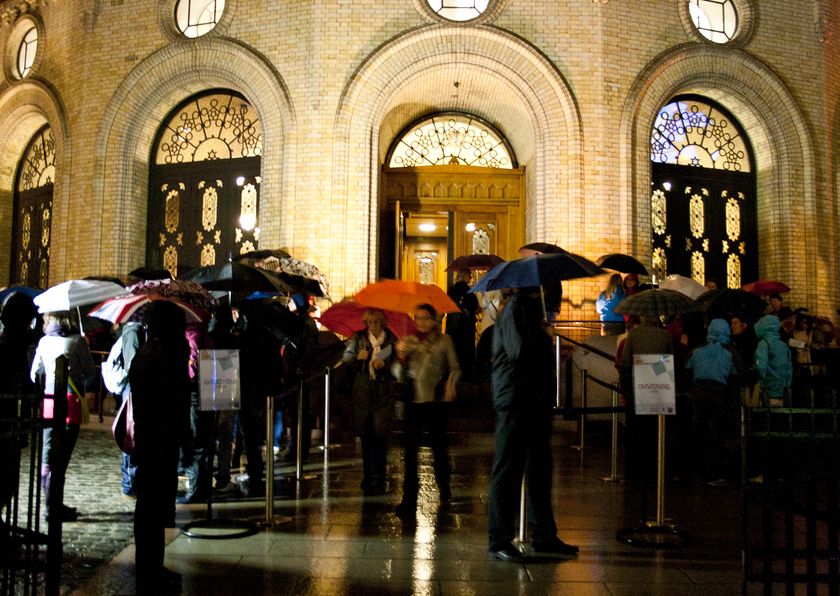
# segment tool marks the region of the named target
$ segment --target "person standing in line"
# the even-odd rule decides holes
[[[479,308],[478,299],[475,294],[469,292],[470,288],[471,272],[467,269],[461,269],[456,273],[455,282],[446,293],[460,309],[460,313],[451,313],[447,315],[446,324],[446,334],[452,337],[462,374],[463,380],[472,379],[476,356],[476,321]]]
[[[615,313],[614,309],[625,297],[623,286],[623,281],[620,274],[616,273],[611,276],[605,290],[600,293],[596,301],[596,308],[602,327],[601,335],[618,335],[624,332],[624,318],[622,315]]]
[[[43,327],[45,335],[39,341],[32,364],[30,375],[33,382],[43,377],[45,401],[43,417],[52,419],[52,399],[67,399],[67,411],[65,431],[61,445],[50,427],[44,428],[43,437],[41,479],[45,502],[49,504],[49,493],[53,471],[60,470],[66,473],[79,433],[82,417],[82,401],[86,378],[94,376],[97,372],[88,345],[75,326],[72,315],[68,310],[45,313]],[[56,358],[63,355],[68,359],[68,383],[66,396],[54,396],[55,371]],[[79,515],[75,509],[62,504],[60,514],[62,521],[75,521]],[[55,513],[48,510],[47,516]]]
[[[767,314],[757,321],[754,328],[758,341],[755,352],[754,367],[758,373],[761,392],[766,404],[772,406],[780,406],[784,405],[785,392],[791,387],[793,372],[791,353],[787,344],[780,339],[780,333],[781,323],[775,315]]]
[[[177,491],[179,450],[190,438],[190,391],[189,366],[190,349],[185,336],[186,325],[183,311],[173,303],[161,300],[150,304],[146,309],[147,340],[133,359],[129,372],[135,426],[136,502],[134,519],[136,584],[138,594],[158,594],[180,589],[180,576],[164,568],[165,528],[172,523],[171,517]]]
[[[448,450],[447,425],[450,403],[456,398],[456,386],[461,373],[452,338],[441,334],[435,308],[429,304],[422,304],[416,307],[414,317],[416,333],[397,342],[396,349],[398,361],[393,364],[392,371],[397,380],[408,383],[411,387],[411,400],[405,404],[405,437],[404,453],[405,471],[402,502],[396,508],[397,515],[403,517],[413,515],[416,510],[419,487],[418,466],[418,453],[421,429],[425,428],[428,432],[434,459],[434,470],[441,503],[447,503],[451,498],[451,467]]]
[[[518,510],[521,481],[525,474],[528,517],[534,551],[562,555],[575,555],[579,548],[559,540],[551,503],[552,463],[550,444],[554,390],[554,353],[552,348],[551,329],[543,322],[539,288],[520,288],[513,294],[494,325],[493,349],[492,398],[496,415],[494,463],[489,488],[488,526],[489,544],[489,558],[511,562],[523,562],[524,556],[512,543],[514,536],[514,521]]]
[[[396,338],[386,326],[385,314],[380,310],[371,309],[364,311],[363,318],[366,328],[358,332],[350,339],[342,356],[342,361],[353,369],[353,378],[351,395],[353,426],[354,434],[360,437],[362,442],[363,476],[362,487],[365,495],[376,495],[385,493],[387,446],[388,431],[390,426],[393,396],[391,390],[389,368],[392,363]]]

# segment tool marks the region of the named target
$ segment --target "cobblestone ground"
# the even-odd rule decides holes
[[[134,501],[122,496],[120,488],[120,454],[111,436],[110,427],[111,420],[107,418],[101,424],[92,416],[93,421],[81,428],[79,439],[69,466],[65,492],[65,504],[78,509],[80,515],[77,522],[63,524],[63,538],[64,556],[62,566],[62,593],[68,593],[81,586],[93,576],[99,566],[109,561],[133,540],[133,519]],[[41,529],[46,531],[42,508]],[[25,496],[21,495],[21,503],[25,503]],[[28,454],[24,454],[24,461],[28,461]],[[27,480],[22,478],[23,487]]]

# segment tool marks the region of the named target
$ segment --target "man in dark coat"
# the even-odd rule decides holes
[[[528,518],[534,551],[563,555],[575,555],[579,548],[565,543],[557,537],[551,501],[552,467],[550,440],[552,425],[552,407],[555,383],[554,360],[550,328],[544,326],[539,288],[522,288],[510,298],[495,324],[493,342],[492,396],[496,413],[495,434],[495,456],[489,491],[488,525],[490,558],[519,563],[525,557],[512,545],[522,477],[526,475]]]
[[[456,280],[446,293],[460,309],[459,313],[448,314],[446,320],[446,334],[452,337],[462,374],[462,380],[469,380],[472,376],[476,353],[476,320],[479,307],[477,296],[469,292],[471,274],[468,269],[460,269],[456,276]]]

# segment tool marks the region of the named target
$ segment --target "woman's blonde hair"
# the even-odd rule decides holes
[[[384,313],[380,310],[374,309],[367,309],[363,314],[362,319],[366,326],[367,325],[372,322],[377,321],[384,327],[386,322],[386,318]]]
[[[605,297],[608,299],[614,295],[618,288],[622,288],[623,282],[621,275],[615,272],[610,278],[606,289],[605,290]]]

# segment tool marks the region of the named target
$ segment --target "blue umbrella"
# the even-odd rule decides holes
[[[562,253],[539,254],[510,261],[499,264],[482,277],[471,290],[472,292],[498,290],[508,288],[535,287],[557,283],[566,280],[603,275],[605,271],[589,260],[576,254],[566,252]]]
[[[22,285],[20,286],[10,286],[0,291],[0,304],[3,304],[8,296],[15,293],[20,293],[30,298],[33,298],[44,292],[40,289]]]

